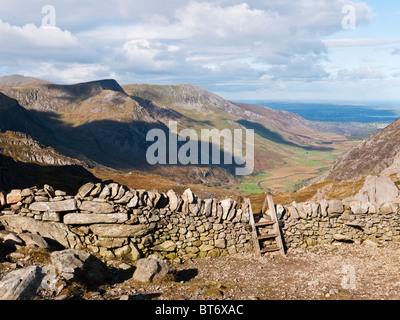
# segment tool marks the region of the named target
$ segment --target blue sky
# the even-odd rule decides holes
[[[231,100],[317,100],[351,102],[378,101],[400,101],[400,2],[395,0],[384,1],[310,0],[194,0],[190,1],[176,0],[163,1],[155,0],[66,1],[54,0],[25,0],[3,1],[0,7],[0,75],[17,74],[37,77],[58,83],[74,83],[112,77],[123,84],[136,83],[171,84],[190,83],[201,86]],[[347,16],[342,12],[343,6],[352,6],[355,14],[355,29],[343,29],[342,20]],[[44,26],[42,8],[46,5],[53,6],[55,15],[54,26]]]

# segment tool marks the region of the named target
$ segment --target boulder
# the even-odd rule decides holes
[[[138,260],[137,262],[135,271],[133,275],[134,280],[142,283],[151,282],[155,280],[161,280],[166,277],[169,272],[169,268],[168,264],[156,255],[151,255],[147,258]]]
[[[364,184],[360,191],[354,196],[346,200],[359,200],[364,203],[370,202],[379,206],[385,203],[393,201],[399,194],[399,190],[394,182],[389,178],[385,176],[375,177],[377,176],[367,176],[365,180]]]
[[[51,261],[60,276],[67,280],[73,280],[88,284],[100,284],[104,283],[107,277],[107,267],[103,262],[90,253],[81,250],[69,249],[60,251],[56,251],[51,254]]]
[[[32,233],[36,233],[41,235],[42,237],[51,239],[59,243],[63,246],[67,248],[78,248],[83,247],[78,236],[71,232],[65,224],[57,222],[50,222],[38,221],[29,217],[14,215],[12,216],[0,216],[0,223],[5,224],[14,229],[20,229]]]
[[[41,268],[36,266],[33,266],[21,269],[9,273],[1,279],[0,284],[0,300],[32,300],[36,295],[38,289],[44,276]]]

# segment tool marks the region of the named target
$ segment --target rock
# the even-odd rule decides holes
[[[82,198],[84,198],[88,196],[95,186],[94,183],[89,182],[82,186],[78,191],[78,195]]]
[[[226,240],[224,239],[219,239],[215,240],[215,246],[216,248],[225,249],[226,247]]]
[[[4,241],[3,245],[10,250],[15,250],[19,247],[24,245],[24,243],[22,239],[14,232],[8,232],[8,234],[4,236],[3,241]]]
[[[110,199],[114,199],[117,195],[119,191],[119,187],[118,183],[112,183],[107,186],[110,188]]]
[[[219,202],[220,206],[221,204],[222,210],[222,219],[225,220],[227,219],[229,212],[232,206],[233,201],[230,199],[225,199]]]
[[[105,186],[101,192],[99,196],[100,199],[105,199],[111,195],[111,189],[107,186]]]
[[[175,211],[179,210],[183,200],[182,199],[177,193],[172,190],[167,191],[167,195],[169,199],[169,207],[171,211]]]
[[[21,269],[9,273],[1,279],[0,284],[0,300],[32,300],[36,295],[38,289],[44,276],[41,268],[36,266],[33,266]]]
[[[397,212],[398,208],[398,204],[397,204],[393,202],[387,202],[382,204],[379,209],[380,214],[382,214],[384,215]]]
[[[34,219],[28,217],[20,216],[0,216],[0,222],[9,226],[14,229],[20,229],[32,233],[36,233],[41,235],[42,237],[47,238],[54,240],[59,243],[63,246],[67,248],[69,247],[74,248],[80,248],[82,245],[78,236],[71,232],[65,224],[57,222],[50,222],[38,221]]]
[[[51,261],[54,266],[61,277],[67,280],[73,280],[92,285],[95,284],[101,284],[105,282],[107,274],[107,267],[103,262],[90,253],[81,250],[69,249],[60,251],[56,251],[51,254]]]
[[[128,208],[136,208],[138,204],[139,200],[138,196],[136,195],[134,195],[127,205]]]
[[[34,196],[34,195],[33,191],[29,188],[26,188],[21,191],[21,196],[24,197]]]
[[[126,191],[125,187],[124,186],[120,186],[118,190],[118,191],[117,195],[112,199],[115,201],[120,200],[124,195]]]
[[[161,280],[166,277],[169,272],[169,267],[167,263],[155,255],[151,255],[147,258],[138,260],[137,262],[135,271],[133,275],[134,280],[142,283],[151,282],[155,280]]]
[[[83,201],[79,207],[80,211],[86,211],[101,214],[113,213],[114,211],[114,205],[111,204],[106,202],[100,203],[101,202],[87,201]]]
[[[328,216],[328,212],[327,210],[328,206],[328,202],[326,200],[322,200],[320,201],[319,202],[320,208],[322,217],[324,217]]]
[[[328,211],[327,209],[328,215],[341,214],[344,212],[344,207],[342,201],[336,200],[330,200],[328,203]]]
[[[94,197],[98,197],[102,190],[102,186],[101,183],[96,183],[92,191],[90,192],[89,196]]]
[[[214,246],[205,244],[203,244],[199,247],[200,251],[202,251],[203,252],[212,250],[213,248],[214,250]]]
[[[129,219],[128,214],[124,213],[99,214],[93,213],[89,214],[79,213],[71,213],[65,215],[63,220],[64,224],[71,225],[75,225],[73,224],[79,225],[96,224],[103,223],[108,224],[123,223]]]
[[[176,247],[177,247],[174,241],[168,240],[160,244],[155,246],[153,249],[153,250],[157,251],[161,251],[170,252],[175,251]]]
[[[393,181],[389,178],[385,176],[375,177],[377,176],[367,176],[365,180],[364,185],[358,193],[354,196],[349,198],[348,200],[359,200],[364,203],[370,202],[379,206],[384,203],[393,201],[399,194],[399,190]]]
[[[47,265],[42,268],[42,272],[44,273],[44,276],[41,282],[40,287],[44,290],[53,292],[57,290],[57,284],[60,280],[60,279],[57,275],[56,268],[52,265]]]
[[[0,207],[2,207],[6,205],[6,198],[3,192],[0,192]]]
[[[212,212],[212,207],[214,200],[215,199],[207,199],[204,201],[204,205],[203,210],[201,214],[207,217],[211,216]]]
[[[7,204],[14,204],[19,202],[23,200],[22,199],[21,190],[15,189],[8,194],[7,193],[6,200]]]
[[[188,189],[186,189],[182,195],[182,197],[183,201],[189,203],[187,204],[191,204],[195,202],[195,196],[189,187]]]
[[[334,234],[333,237],[335,240],[340,241],[348,242],[352,242],[352,238],[350,236],[341,234]]]
[[[56,190],[55,192],[55,196],[67,196],[67,193],[64,191],[60,190]]]
[[[365,204],[358,200],[352,200],[354,201],[349,201],[347,204],[352,212],[357,215],[360,214],[364,214],[368,213],[369,209],[369,208],[368,204]]]
[[[292,219],[299,219],[300,217],[297,210],[294,206],[287,206],[287,208],[289,215]]]
[[[26,246],[31,246],[38,247],[46,249],[50,249],[50,248],[49,244],[40,236],[41,235],[24,232],[25,233],[20,233],[18,236],[24,241]]]
[[[189,212],[195,216],[197,216],[200,211],[200,208],[198,204],[189,204]]]
[[[276,210],[277,218],[278,220],[282,219],[283,216],[285,212],[285,208],[282,205],[278,204],[276,206]]]
[[[61,221],[60,214],[59,212],[44,212],[42,218],[43,221],[50,221],[59,222]]]
[[[78,209],[77,202],[75,199],[69,199],[67,200],[51,202],[34,202],[29,206],[29,210],[33,211],[48,212],[65,212],[74,211]]]
[[[121,197],[121,199],[114,201],[115,203],[120,204],[128,204],[130,201],[134,196],[134,195],[131,191],[127,191],[123,197]]]
[[[49,198],[53,198],[55,196],[55,192],[52,186],[46,184],[45,186],[44,184],[44,189],[43,187],[45,193],[46,193]]]
[[[379,246],[377,245],[379,244],[369,239],[365,239],[367,240],[364,240],[363,244],[364,244],[368,246],[375,247]]]
[[[94,224],[89,227],[92,232],[96,235],[100,237],[110,237],[114,238],[123,237],[133,237],[133,238],[145,235],[147,234],[149,230],[145,224],[134,225],[116,224]]]

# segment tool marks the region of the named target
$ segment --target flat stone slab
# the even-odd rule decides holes
[[[137,237],[142,236],[148,233],[148,230],[145,224],[133,225],[108,224],[107,224],[94,224],[89,227],[92,232],[96,235],[100,237],[110,237],[114,238],[129,237]]]
[[[79,213],[70,213],[65,215],[63,220],[64,224],[75,224],[79,225],[96,224],[108,224],[123,223],[129,219],[128,214],[124,213],[100,214],[93,213],[89,214]]]
[[[32,203],[29,207],[29,210],[34,211],[47,212],[51,211],[52,212],[63,212],[74,211],[78,209],[77,203],[75,199],[71,199],[67,200],[51,202],[36,202]]]
[[[105,202],[83,201],[81,205],[80,204],[80,209],[81,211],[85,211],[102,214],[111,213],[115,212],[114,211],[114,206],[106,202]]]
[[[22,229],[23,231],[27,231],[31,233],[36,233],[40,235],[44,238],[52,239],[56,241],[65,247],[76,248],[78,249],[82,247],[82,245],[78,236],[71,232],[65,224],[58,222],[49,222],[39,221],[32,218],[21,216],[16,215],[14,216],[0,216],[0,222],[9,226],[15,229]]]

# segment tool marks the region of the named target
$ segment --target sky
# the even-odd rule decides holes
[[[161,1],[157,0],[71,0],[67,1],[53,0],[0,0],[0,76],[14,74],[36,77],[61,84],[70,84],[108,78],[116,79],[121,84],[139,83],[160,84],[189,83],[203,87],[228,99],[236,101],[263,100],[308,100],[352,102],[381,101],[400,102],[400,2],[396,0],[377,1],[317,0],[194,0],[190,1],[176,0]]]

